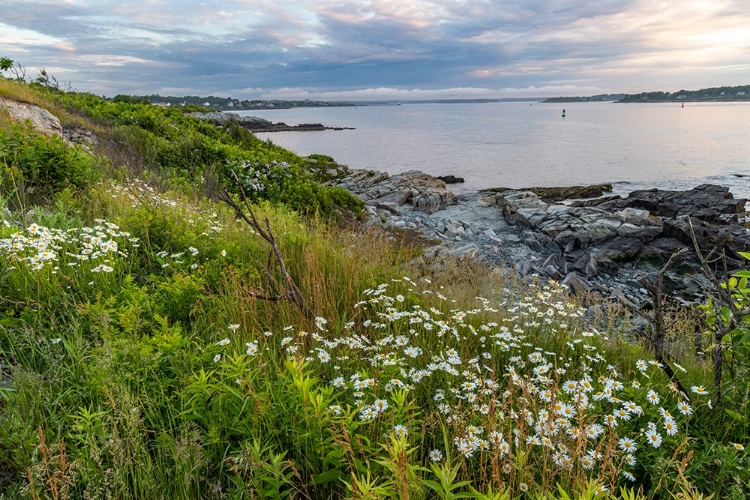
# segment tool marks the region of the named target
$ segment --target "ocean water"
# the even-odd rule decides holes
[[[411,170],[420,170],[433,175],[453,175],[465,178],[465,183],[450,186],[456,192],[467,192],[494,187],[562,186],[611,182],[617,194],[645,188],[687,189],[706,182],[729,186],[735,197],[750,198],[750,103],[686,103],[684,109],[678,103],[648,104],[583,103],[548,104],[523,102],[499,103],[419,104],[245,111],[240,113],[291,124],[320,123],[327,126],[352,127],[356,130],[308,132],[280,132],[257,135],[303,155],[325,154],[350,167],[380,170],[393,174]]]

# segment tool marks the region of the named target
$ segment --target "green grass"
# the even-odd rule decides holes
[[[99,173],[72,184],[44,180],[45,197],[36,199],[6,186],[0,229],[0,498],[670,498],[697,498],[699,492],[740,499],[750,490],[749,456],[734,444],[749,444],[740,383],[732,414],[710,406],[710,395],[690,393],[691,402],[673,390],[644,347],[624,340],[605,304],[591,308],[555,284],[530,284],[467,262],[438,275],[419,264],[420,247],[396,241],[379,231],[343,226],[334,214],[345,214],[352,200],[328,196],[312,173],[292,188],[271,162],[277,161],[302,170],[302,161],[239,130],[221,130],[175,113],[141,105],[108,103],[92,96],[46,94],[0,80],[0,90],[69,114],[102,136],[89,160]],[[288,301],[261,300],[283,286],[266,242],[224,206],[205,196],[208,175],[228,158],[269,162],[252,208],[261,219],[268,218],[290,273],[302,292],[310,314]],[[682,345],[678,352],[685,385],[710,387],[706,363]],[[308,196],[319,196],[316,210],[294,210]],[[34,141],[38,160],[58,145]],[[63,155],[62,172],[79,164]],[[2,121],[4,134],[16,129]]]

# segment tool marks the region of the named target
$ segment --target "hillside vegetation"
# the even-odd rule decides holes
[[[117,498],[121,499],[240,498],[560,499],[575,498],[745,498],[750,488],[747,366],[734,361],[722,381],[723,404],[713,404],[710,357],[696,355],[688,328],[672,328],[667,350],[690,394],[679,393],[645,346],[625,336],[626,324],[609,315],[608,304],[573,299],[557,283],[521,282],[510,272],[461,261],[437,274],[420,257],[420,248],[358,222],[364,205],[348,192],[322,185],[327,170],[318,161],[298,157],[231,124],[222,128],[182,114],[179,110],[134,102],[110,102],[89,94],[64,93],[45,85],[0,79],[0,95],[39,105],[57,115],[65,128],[91,131],[96,143],[71,146],[58,137],[44,137],[0,111],[0,494],[0,498]],[[746,356],[749,343],[734,331],[727,361]],[[303,303],[288,300],[290,281],[298,288]],[[279,255],[263,236],[271,233]],[[744,294],[746,280],[734,288]]]
[[[742,86],[724,87],[713,87],[696,90],[680,90],[672,93],[660,91],[626,95],[619,102],[659,102],[690,101],[742,101],[750,99],[750,85]]]

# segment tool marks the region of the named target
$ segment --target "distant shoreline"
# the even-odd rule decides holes
[[[581,103],[602,102],[606,102],[618,104],[647,103],[702,103],[731,102],[750,102],[750,98],[738,99],[697,99],[651,100],[647,99],[639,100],[589,100],[584,98],[580,99],[574,98],[556,98],[553,100],[548,99],[540,102],[543,104],[566,103]]]

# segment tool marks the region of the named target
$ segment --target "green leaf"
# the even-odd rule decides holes
[[[420,481],[426,486],[437,492],[441,492],[442,488],[439,483],[433,480],[423,479]]]
[[[337,481],[342,477],[341,471],[337,469],[331,469],[315,476],[314,479],[314,483],[318,485],[325,484],[332,482]]]
[[[737,412],[727,409],[726,408],[726,413],[735,420],[739,422],[744,425],[747,425],[748,421],[748,417]]]

